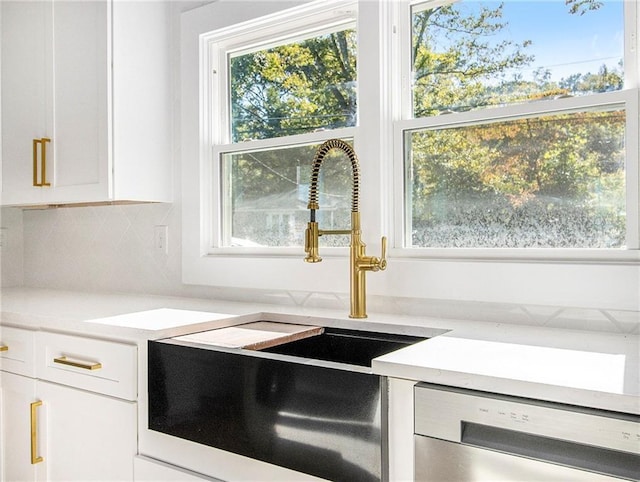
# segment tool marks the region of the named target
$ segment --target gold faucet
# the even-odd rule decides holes
[[[350,234],[350,318],[366,318],[366,280],[365,275],[367,271],[374,271],[385,270],[387,265],[386,256],[387,241],[386,237],[382,236],[382,253],[380,258],[366,255],[366,246],[361,239],[361,233],[360,214],[358,206],[359,200],[359,163],[354,150],[350,145],[339,139],[331,139],[326,141],[318,148],[313,161],[308,208],[310,212],[310,221],[305,233],[305,262],[316,263],[323,260],[319,255],[319,237],[323,235]],[[316,221],[316,212],[319,208],[317,187],[320,168],[325,156],[333,149],[338,149],[342,151],[348,156],[352,166],[352,189],[351,230],[320,230]]]

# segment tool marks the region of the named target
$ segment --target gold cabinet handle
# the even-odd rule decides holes
[[[40,139],[33,139],[33,186],[36,187],[43,186],[38,180],[38,145],[42,143]]]
[[[0,345],[0,352],[4,352],[9,350],[9,347],[6,345]]]
[[[37,425],[37,408],[43,405],[43,401],[37,401],[30,404],[31,412],[30,422],[31,428],[31,464],[34,465],[43,462],[43,457],[37,455],[37,436],[38,432]]]
[[[66,356],[62,356],[53,359],[54,363],[80,368],[88,370],[94,370],[101,369],[102,367],[101,363],[90,363],[92,362],[85,363],[77,361],[68,360]]]
[[[33,186],[38,187],[50,186],[50,182],[47,182],[46,171],[46,143],[52,141],[48,138],[41,138],[39,139],[33,139]],[[38,181],[38,144],[40,147],[40,165],[41,179]]]
[[[48,138],[41,138],[41,181],[42,179],[41,186],[50,186],[51,184],[47,181],[46,170],[46,143],[52,141]]]

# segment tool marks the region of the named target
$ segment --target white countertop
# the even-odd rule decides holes
[[[86,320],[85,322],[114,327],[130,328],[145,331],[155,332],[174,328],[194,325],[228,319],[234,315],[226,313],[217,313],[169,308],[160,308],[156,309]]]
[[[373,367],[376,372],[395,377],[410,377],[428,382],[537,399],[623,412],[640,414],[639,356],[640,344],[637,336],[627,337],[616,335],[571,332],[551,333],[557,336],[550,345],[533,341],[524,336],[519,340],[502,341],[499,333],[495,333],[495,340],[475,339],[456,337],[455,331],[374,360]]]
[[[257,320],[262,317],[277,321],[344,326],[350,328],[385,329],[413,334],[422,333],[433,338],[374,360],[372,369],[375,373],[394,377],[552,401],[615,411],[640,414],[640,336],[553,329],[525,326],[369,313],[368,321],[351,320],[345,314],[327,310],[173,297],[68,292],[52,290],[12,288],[2,290],[1,324],[69,332],[134,342],[180,335]]]
[[[214,303],[208,300],[173,297],[115,294],[87,293],[44,289],[10,288],[1,290],[0,307],[2,324],[35,329],[46,329],[133,342],[170,337],[242,322],[242,315],[256,310],[247,305],[230,302]]]

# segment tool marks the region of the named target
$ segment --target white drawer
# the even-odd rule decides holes
[[[38,378],[129,400],[137,400],[137,347],[133,345],[89,338],[45,332],[38,332],[36,338],[36,372]]]
[[[35,378],[35,332],[23,329],[3,326],[0,326],[0,369],[6,371]]]

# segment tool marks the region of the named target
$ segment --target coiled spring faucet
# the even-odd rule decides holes
[[[331,139],[326,141],[318,148],[313,161],[308,208],[310,212],[310,219],[305,234],[305,262],[316,263],[323,260],[319,255],[319,236],[326,235],[348,234],[351,236],[350,245],[350,318],[366,318],[366,280],[365,275],[367,271],[377,271],[386,269],[386,254],[387,242],[386,237],[382,237],[382,253],[380,258],[366,255],[366,245],[362,242],[359,206],[359,163],[354,150],[349,144],[339,139]],[[351,230],[320,230],[316,220],[316,212],[319,208],[318,199],[318,178],[322,163],[328,153],[334,149],[339,149],[347,155],[352,166]]]

